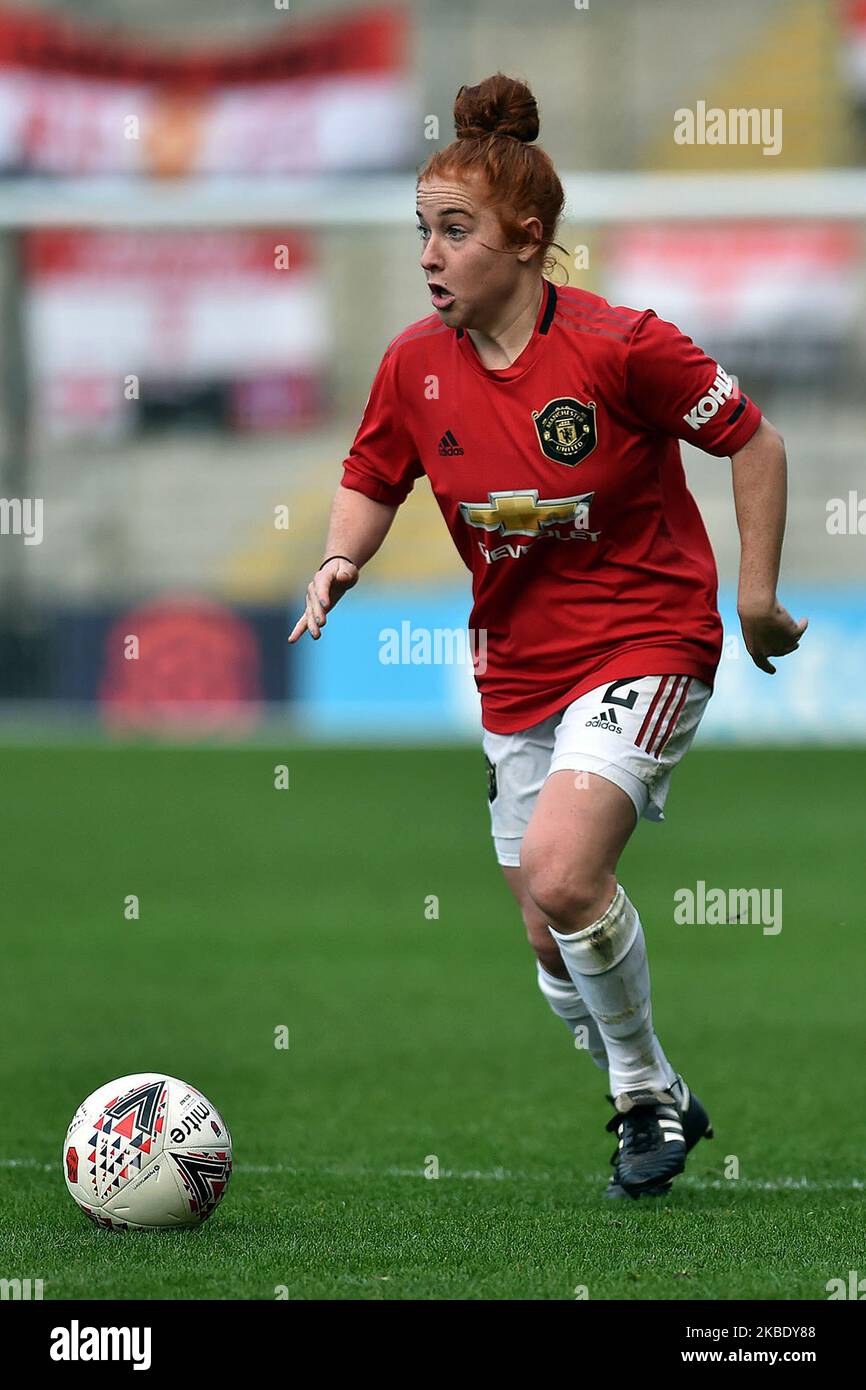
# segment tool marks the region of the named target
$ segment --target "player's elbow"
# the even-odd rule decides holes
[[[785,447],[785,441],[780,431],[764,416],[756,435],[762,435],[763,440],[784,451]]]
[[[785,443],[780,431],[764,416],[757,430],[747,442],[732,458],[736,458],[741,454],[745,456],[763,453],[768,450],[785,455]]]

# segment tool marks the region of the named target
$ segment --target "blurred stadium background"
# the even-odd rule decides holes
[[[451,136],[455,90],[497,68],[528,78],[542,107],[542,138],[566,185],[569,212],[558,239],[571,254],[555,277],[672,319],[740,379],[787,439],[792,486],[781,598],[812,625],[795,664],[781,662],[771,700],[740,644],[732,597],[739,549],[727,465],[685,445],[682,453],[717,554],[728,645],[701,740],[860,740],[866,732],[863,538],[856,524],[866,422],[866,3],[861,0],[730,0],[723,10],[685,0],[526,7],[511,0],[428,0],[372,7],[329,0],[206,0],[44,0],[0,9],[0,497],[0,720],[10,738],[90,730],[254,737],[281,729],[300,737],[461,740],[478,736],[478,710],[469,664],[383,666],[378,655],[382,628],[461,627],[469,610],[468,582],[424,479],[401,511],[388,541],[318,643],[285,644],[323,544],[329,505],[383,348],[406,324],[429,313],[413,216],[414,168]],[[698,103],[783,110],[783,149],[675,144],[673,111]],[[43,537],[17,535],[14,498],[43,500]],[[827,506],[844,501],[848,534],[831,534]],[[139,659],[125,660],[124,637],[140,637]]]

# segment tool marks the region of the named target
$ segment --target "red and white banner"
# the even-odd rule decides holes
[[[131,427],[136,414],[129,399],[145,403],[156,386],[219,383],[230,389],[233,419],[225,421],[236,426],[306,424],[317,415],[329,352],[327,303],[314,243],[306,233],[270,231],[166,232],[41,230],[27,233],[24,241],[27,278],[26,321],[37,416],[52,434],[101,426],[108,432]]]
[[[762,340],[796,331],[814,340],[839,340],[862,314],[859,269],[864,252],[860,228],[844,223],[800,221],[790,224],[758,222],[639,226],[612,231],[605,240],[603,293],[613,303],[639,308],[652,307],[663,318],[675,323],[701,345],[703,340]]]
[[[417,132],[407,71],[407,14],[389,9],[301,24],[290,10],[276,10],[273,35],[255,45],[179,56],[135,37],[122,41],[53,15],[0,11],[0,171],[65,175],[144,174],[157,176],[251,174],[380,169],[411,163]]]

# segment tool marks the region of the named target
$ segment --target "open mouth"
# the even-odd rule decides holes
[[[448,307],[455,301],[455,296],[442,285],[437,282],[428,282],[428,287],[431,292],[433,306],[440,310]]]

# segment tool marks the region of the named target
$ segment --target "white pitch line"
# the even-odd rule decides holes
[[[866,1186],[866,1180],[856,1178],[836,1180],[813,1180],[803,1177],[724,1179],[683,1175],[675,1181],[693,1188],[733,1192],[737,1189],[755,1191],[862,1191]],[[425,1170],[421,1168],[343,1168],[335,1166],[300,1167],[280,1164],[242,1164],[235,1164],[234,1172],[244,1174],[286,1174],[294,1176],[348,1178],[352,1179],[390,1177],[425,1178]],[[493,1181],[550,1182],[563,1180],[563,1171],[513,1171],[498,1167],[488,1170],[439,1170],[439,1178],[455,1178],[462,1181]],[[62,1170],[60,1163],[45,1163],[31,1157],[0,1159],[0,1169],[28,1169],[50,1172]],[[604,1173],[572,1175],[571,1181],[595,1185],[606,1182],[610,1174]]]
[[[815,1181],[802,1177],[786,1177],[772,1180],[745,1178],[737,1179],[725,1179],[683,1175],[673,1181],[700,1189],[733,1190],[737,1188],[752,1190],[781,1191],[807,1191],[864,1190],[866,1181],[860,1179]],[[471,1170],[457,1171],[440,1169],[439,1178],[449,1177],[465,1180],[559,1181],[563,1179],[563,1172],[514,1172],[499,1168],[487,1171]],[[595,1184],[606,1182],[611,1174],[604,1173],[572,1175],[571,1181]],[[424,1170],[391,1168],[385,1171],[387,1176],[404,1177],[424,1177]]]

